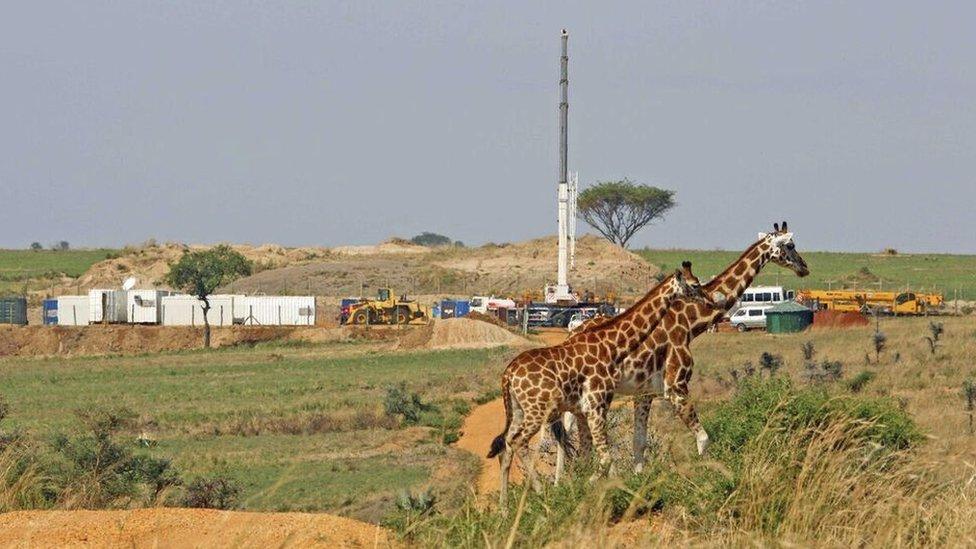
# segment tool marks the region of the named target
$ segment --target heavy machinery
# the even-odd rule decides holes
[[[800,290],[797,295],[797,300],[821,310],[831,310],[853,312],[870,312],[876,310],[883,314],[906,315],[938,314],[944,307],[944,295],[935,293],[923,293],[911,291],[900,292],[856,290]]]
[[[395,293],[389,288],[378,288],[377,299],[373,300],[364,298],[357,303],[350,304],[348,308],[348,324],[405,324],[415,321],[428,321],[430,317],[429,311],[413,300],[408,300],[405,295],[397,298]]]

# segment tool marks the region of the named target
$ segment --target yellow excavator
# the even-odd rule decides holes
[[[377,300],[364,299],[349,306],[348,323],[360,325],[371,324],[405,324],[413,322],[427,322],[430,318],[429,311],[415,301],[407,299],[405,295],[397,298],[391,288],[378,288]]]

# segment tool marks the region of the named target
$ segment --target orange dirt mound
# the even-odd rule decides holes
[[[0,515],[0,547],[110,547],[114,548],[169,547],[387,547],[394,543],[388,533],[378,526],[328,514],[296,513],[267,513],[237,512],[202,509],[159,508],[116,511],[20,511]]]
[[[815,312],[813,328],[842,328],[868,325],[869,321],[863,314],[855,312],[845,312],[826,310]]]
[[[481,313],[477,311],[472,311],[465,317],[470,319],[489,323],[503,328],[508,329],[508,325],[498,317]]]
[[[399,347],[410,349],[416,348],[433,349],[466,349],[487,348],[505,346],[517,347],[531,345],[531,342],[501,327],[485,322],[463,318],[435,320],[427,326],[413,329],[401,338]]]

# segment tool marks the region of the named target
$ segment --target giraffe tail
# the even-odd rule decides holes
[[[493,440],[486,458],[493,458],[500,454],[505,450],[506,444],[505,438],[508,432],[512,419],[512,414],[510,394],[510,383],[507,375],[503,375],[502,382],[502,396],[506,418],[504,430],[497,436]]]
[[[553,438],[564,450],[568,458],[572,458],[576,456],[576,448],[573,444],[563,422],[561,416],[560,418],[550,423],[550,431]]]

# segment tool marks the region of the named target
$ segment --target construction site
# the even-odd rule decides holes
[[[976,254],[900,253],[887,242],[859,252],[884,236],[819,211],[814,199],[774,193],[780,164],[802,166],[804,157],[752,151],[753,170],[719,127],[732,122],[701,104],[679,121],[633,113],[633,99],[592,99],[595,89],[646,85],[637,52],[627,64],[627,78],[601,83],[596,69],[623,55],[582,24],[582,97],[570,117],[570,32],[512,34],[491,52],[481,51],[485,29],[460,15],[436,23],[349,10],[321,15],[326,30],[375,27],[383,57],[411,51],[386,71],[381,86],[355,88],[368,110],[344,120],[332,89],[363,76],[351,52],[325,84],[292,87],[280,104],[321,93],[335,111],[327,121],[313,109],[290,111],[264,100],[224,120],[215,147],[236,159],[254,143],[231,139],[238,119],[268,115],[250,160],[225,169],[261,182],[238,190],[253,208],[224,217],[156,208],[173,190],[146,192],[144,216],[173,234],[245,218],[283,242],[325,242],[320,246],[178,240],[71,249],[67,241],[0,252],[0,547],[319,547],[976,546],[976,369]],[[518,183],[546,193],[523,211],[524,196],[495,196],[479,177],[460,178],[462,154],[436,150],[428,156],[397,153],[432,132],[457,140],[454,127],[490,99],[506,105],[500,121],[532,120],[516,98],[539,87],[554,97],[556,120],[504,139],[509,155],[557,168],[549,178]],[[326,147],[342,187],[370,187],[373,200],[321,200],[312,184],[288,202],[289,167],[274,143],[275,132],[319,125],[309,147]],[[656,132],[680,148],[703,148],[689,163],[735,157],[673,186],[658,148],[647,158],[624,147],[607,161],[579,151],[599,141]],[[711,70],[710,53],[653,76],[654,102],[678,104],[688,72]],[[462,102],[447,120],[428,121],[420,107],[432,86],[411,87],[410,76],[455,73],[442,107]],[[503,66],[489,61],[522,41],[556,77],[541,85],[519,72],[511,55]],[[396,193],[417,179],[449,175],[423,210]],[[731,164],[770,187],[736,186],[732,208],[714,206]],[[310,78],[296,56],[268,56],[244,48],[232,56]],[[639,167],[682,193],[628,180],[599,181],[614,164]],[[734,93],[737,105],[756,91],[716,72],[708,78],[711,93]],[[319,217],[344,228],[346,240],[293,235]],[[727,212],[729,217],[749,212],[749,231],[700,229]],[[402,180],[354,176],[371,163],[396,165]],[[503,96],[478,93],[488,81],[463,82],[485,72],[510,83]],[[330,65],[351,35],[339,34],[330,47],[306,38]],[[237,83],[242,93],[275,94],[274,78]],[[454,221],[459,235],[438,227],[456,211],[473,218],[479,232]],[[376,153],[350,169],[337,160],[353,147]],[[195,81],[229,78],[233,62],[195,74]],[[641,232],[678,235],[659,247],[631,237]],[[384,134],[402,114],[411,120],[406,138]],[[464,38],[418,48],[429,37],[454,32],[464,29]],[[480,132],[466,174],[484,169]],[[783,87],[818,89],[825,70]],[[616,136],[597,126],[611,110],[621,119]],[[449,59],[454,48],[480,70],[468,73]],[[807,249],[807,240],[838,243],[839,252]],[[657,50],[680,59],[682,36]],[[304,37],[304,13],[282,20]],[[639,212],[637,197],[655,194],[662,201]],[[193,117],[233,100],[207,99]],[[596,187],[620,191],[594,206]],[[201,180],[216,157],[201,152]],[[271,177],[258,168],[270,157],[277,165]],[[67,220],[69,208],[52,200],[51,209]],[[487,229],[477,215],[482,208],[493,213]],[[701,173],[722,179],[708,191]],[[525,210],[546,220],[540,231]],[[856,233],[842,244],[835,231]],[[494,243],[495,234],[523,235]],[[782,84],[760,78],[763,90]]]

